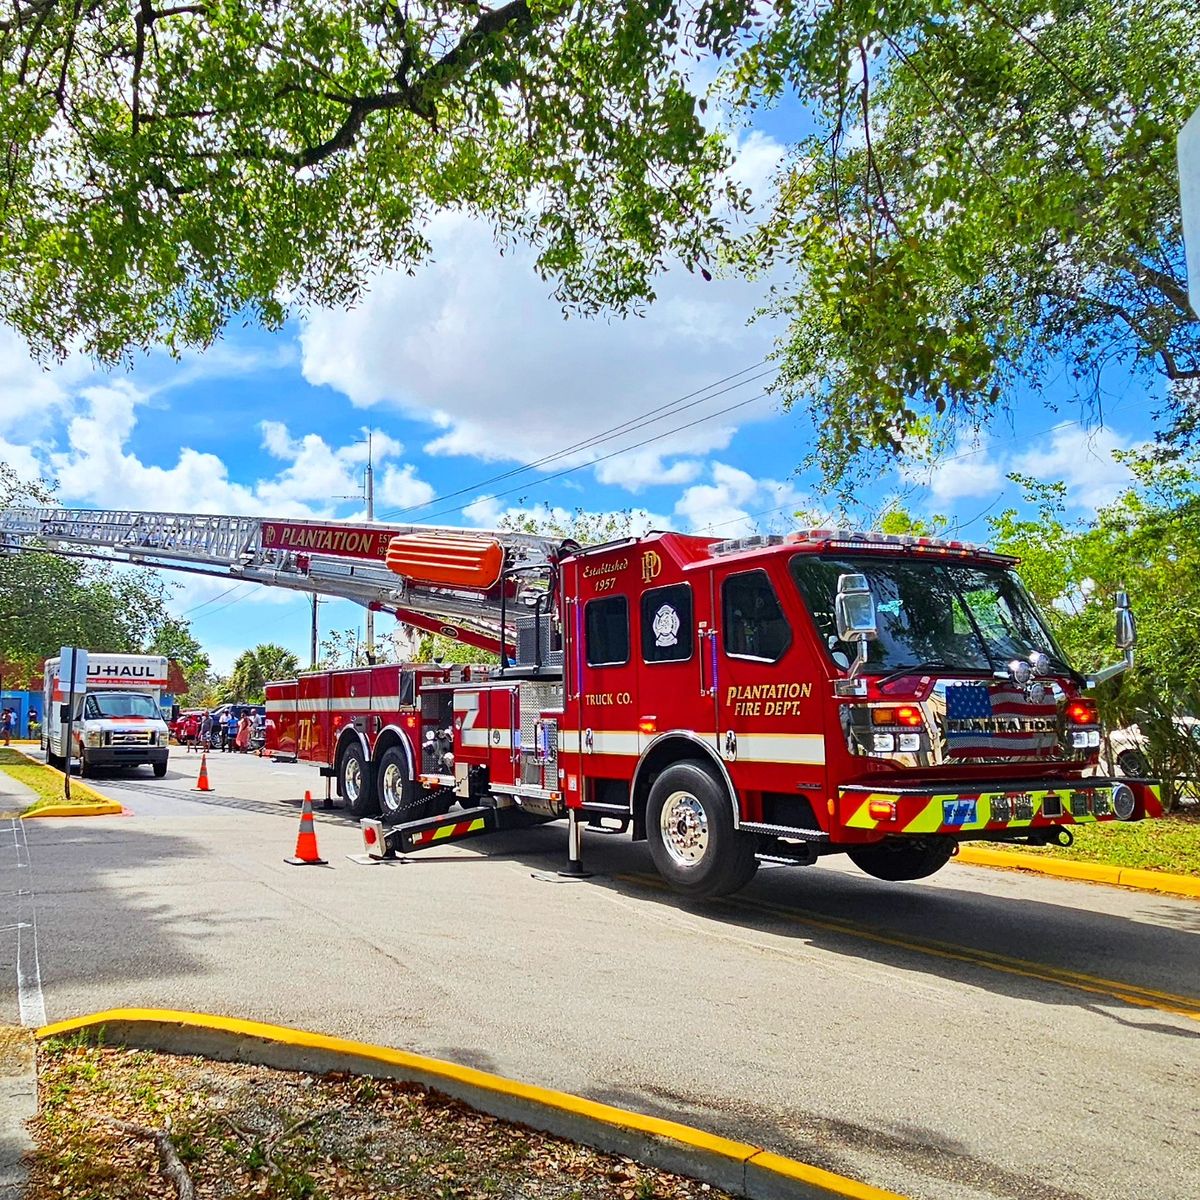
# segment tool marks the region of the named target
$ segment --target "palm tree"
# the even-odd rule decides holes
[[[295,677],[301,667],[297,656],[279,645],[268,643],[243,652],[234,663],[228,682],[228,689],[234,700],[251,703],[262,703],[266,682],[275,679]]]

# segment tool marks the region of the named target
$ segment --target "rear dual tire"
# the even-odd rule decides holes
[[[373,816],[377,811],[377,798],[370,767],[361,746],[356,742],[350,742],[343,751],[338,761],[337,775],[339,792],[349,814],[357,819]]]
[[[394,825],[442,814],[448,810],[455,797],[441,788],[432,794],[423,791],[418,792],[409,775],[407,758],[400,746],[394,746],[384,753],[377,767],[377,794],[379,811],[385,824]]]

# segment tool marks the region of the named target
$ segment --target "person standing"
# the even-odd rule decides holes
[[[238,723],[235,741],[236,749],[240,752],[244,752],[248,751],[252,727],[252,723],[249,715],[244,712]]]
[[[211,741],[213,730],[213,718],[211,713],[207,709],[204,713],[200,723],[200,746],[202,751],[211,748]]]
[[[5,707],[0,715],[0,732],[2,732],[5,746],[10,746],[15,720],[15,714],[13,709],[9,707]]]
[[[236,739],[238,728],[238,719],[235,710],[231,708],[228,713],[225,723],[225,734],[223,746],[223,752],[236,752]]]

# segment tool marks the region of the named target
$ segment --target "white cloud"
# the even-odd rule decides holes
[[[426,505],[435,498],[434,488],[428,482],[416,478],[414,465],[406,464],[400,467],[388,466],[377,478],[375,493],[377,510],[384,505],[403,510]],[[405,518],[418,521],[420,517],[409,517]]]
[[[1052,430],[1048,445],[1039,444],[1012,459],[1010,469],[1046,481],[1061,480],[1067,485],[1067,503],[1082,508],[1096,508],[1108,503],[1134,481],[1130,470],[1112,457],[1114,451],[1134,448],[1138,443],[1107,426],[1089,430],[1076,423],[1065,423]]]
[[[60,441],[14,443],[0,437],[0,455],[25,477],[49,476],[59,480],[58,499],[65,504],[93,505],[102,508],[284,516],[329,516],[363,490],[362,468],[368,454],[365,437],[334,447],[314,432],[295,437],[284,422],[265,421],[261,423],[262,447],[281,465],[276,474],[243,483],[231,479],[225,462],[216,455],[181,446],[174,464],[163,466],[145,463],[127,448],[142,412],[153,405],[152,394],[119,376],[75,390],[60,388],[54,402],[66,427]],[[433,497],[433,487],[416,477],[414,466],[398,461],[404,447],[390,435],[379,433],[372,438],[379,496],[386,503],[408,505],[424,503]]]
[[[426,422],[436,434],[425,448],[429,453],[527,462],[587,440],[625,421],[631,425],[623,436],[554,460],[547,472],[591,459],[705,416],[714,418],[673,436],[669,453],[702,454],[726,446],[737,424],[767,418],[772,410],[765,402],[722,416],[723,410],[758,393],[766,380],[746,380],[725,395],[691,405],[676,418],[642,426],[645,414],[763,359],[773,333],[765,323],[748,329],[745,319],[762,297],[761,285],[732,280],[705,281],[678,268],[659,280],[660,297],[644,318],[564,320],[522,251],[501,258],[487,230],[460,217],[437,217],[431,231],[438,260],[414,277],[388,272],[378,277],[366,302],[349,311],[311,313],[301,333],[303,375],[312,384],[336,387],[360,407],[391,407]],[[647,482],[638,470],[611,467],[607,478],[637,488]]]
[[[931,463],[911,460],[897,467],[902,482],[928,489],[934,505],[952,507],[959,500],[994,496],[1013,487],[1006,478],[1012,473],[1030,476],[1042,481],[1063,481],[1066,485],[1066,504],[1079,509],[1094,509],[1109,502],[1134,480],[1129,470],[1113,458],[1113,451],[1131,449],[1140,443],[1108,426],[1088,429],[1073,421],[1065,422],[1042,434],[1017,436],[999,440],[985,436],[958,444],[944,457]],[[1027,447],[1015,453],[1011,442]]]
[[[753,203],[760,211],[765,201],[774,193],[773,177],[780,166],[786,153],[786,148],[772,137],[758,130],[749,130],[737,139],[735,146],[736,157],[731,173],[741,186],[750,190]]]
[[[70,387],[91,374],[90,364],[79,356],[70,356],[65,362],[43,367],[31,358],[25,341],[11,328],[0,326],[0,433],[19,432],[23,443],[36,442],[52,424],[58,412],[67,400]]]
[[[674,509],[677,527],[689,532],[724,537],[736,537],[762,531],[791,528],[796,525],[795,512],[810,514],[811,502],[809,497],[789,482],[770,479],[758,479],[741,469],[715,461],[711,469],[711,483],[693,485],[684,491]]]
[[[38,480],[42,474],[42,466],[30,446],[11,442],[0,436],[0,460],[8,464],[22,481],[31,482]]]
[[[665,465],[663,453],[647,448],[614,457],[596,466],[596,479],[603,484],[616,484],[632,492],[636,492],[647,486],[656,486],[689,483],[697,477],[702,469],[702,464],[694,459],[678,459],[669,466]]]
[[[999,462],[991,458],[992,449],[990,439],[982,437],[971,440],[960,440],[946,457],[929,464],[924,462],[909,462],[900,467],[900,474],[905,481],[929,488],[935,502],[946,504],[961,499],[991,495],[1005,487],[1004,473]]]

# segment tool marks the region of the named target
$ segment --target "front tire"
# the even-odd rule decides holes
[[[1118,754],[1116,762],[1118,773],[1123,776],[1137,778],[1145,778],[1150,774],[1149,765],[1145,756],[1141,751],[1134,749],[1128,749]]]
[[[665,768],[652,786],[647,804],[646,829],[652,857],[660,874],[673,889],[690,898],[703,899],[730,894],[745,886],[757,871],[754,837],[738,832],[733,825],[731,800],[724,786],[700,762],[684,761]]]
[[[372,816],[377,812],[377,802],[369,768],[360,745],[356,742],[349,742],[338,763],[338,788],[348,812],[357,819]]]
[[[904,842],[888,842],[847,850],[848,856],[857,867],[868,875],[887,881],[911,881],[931,876],[943,867],[953,855],[956,843],[950,838],[931,837]]]
[[[163,762],[159,763],[157,762],[152,764],[154,776],[157,778],[164,778],[167,772],[167,763]]]

